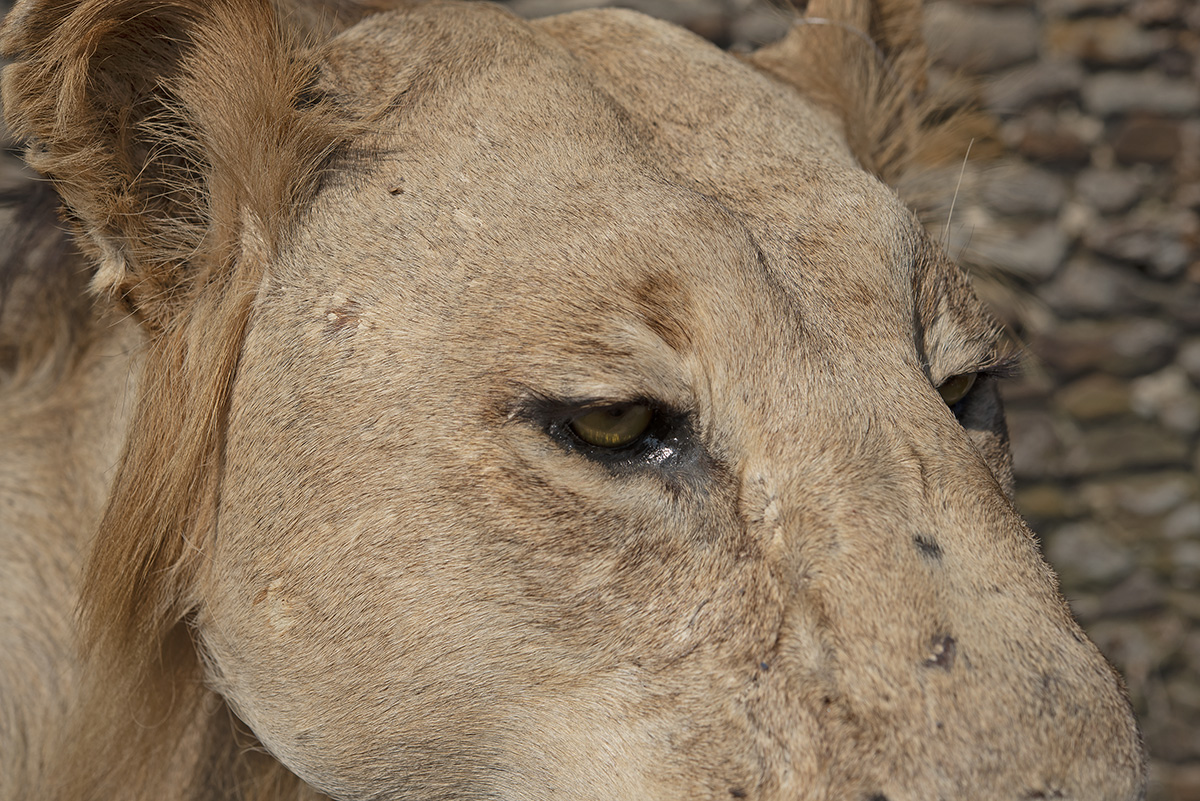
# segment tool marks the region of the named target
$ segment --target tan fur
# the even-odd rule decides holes
[[[23,312],[25,320],[76,320],[75,334],[48,351],[18,347],[24,366],[69,354],[55,370],[17,369],[0,399],[0,437],[13,454],[0,485],[0,541],[14,577],[0,592],[0,612],[14,621],[3,644],[0,797],[174,799],[394,798],[1137,799],[1145,783],[1141,745],[1119,681],[1068,615],[1052,575],[1009,501],[1011,475],[1003,418],[990,376],[952,416],[934,387],[995,363],[998,333],[961,276],[877,176],[896,178],[920,149],[925,57],[915,3],[814,0],[806,12],[839,25],[806,25],[742,63],[678,29],[628,12],[584,12],[527,24],[485,4],[419,4],[357,20],[378,5],[296,6],[246,0],[23,0],[0,30],[6,119],[62,197],[100,300]],[[627,400],[655,406],[657,446],[617,455],[589,450],[565,425],[581,408]],[[17,264],[10,285],[37,289],[33,271]],[[78,593],[82,610],[76,642],[70,610]]]

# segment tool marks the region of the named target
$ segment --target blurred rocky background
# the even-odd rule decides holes
[[[927,33],[937,61],[933,84],[960,103],[975,103],[992,117],[952,165],[933,168],[912,180],[908,190],[926,197],[929,224],[976,277],[978,288],[1009,326],[1028,359],[1024,375],[1011,381],[1007,393],[1018,486],[1017,501],[1061,576],[1063,591],[1091,636],[1125,676],[1152,756],[1151,801],[1200,801],[1200,217],[1200,3],[1196,0],[937,0],[927,5]],[[596,5],[623,5],[680,23],[724,47],[745,51],[782,36],[789,22],[783,0],[511,0],[510,8],[529,17]],[[17,177],[11,150],[0,166],[0,183]]]

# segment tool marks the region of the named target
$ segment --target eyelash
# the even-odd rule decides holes
[[[975,371],[981,376],[986,376],[1004,379],[1016,377],[1022,373],[1024,362],[1024,355],[1018,351],[1011,351],[1007,353],[994,355],[991,361],[983,364]]]

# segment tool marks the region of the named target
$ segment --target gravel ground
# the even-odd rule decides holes
[[[1062,576],[1063,591],[1092,637],[1126,677],[1152,759],[1151,801],[1200,801],[1200,453],[1200,68],[1200,4],[1192,0],[941,0],[927,4],[927,34],[937,44],[934,83],[991,113],[960,178],[960,166],[932,171],[913,185],[943,199],[930,219],[947,220],[950,196],[959,188],[952,221],[932,225],[977,277],[981,294],[995,306],[1029,354],[1026,375],[1011,382],[1007,392],[1018,484],[1018,505],[1042,537],[1046,554]],[[585,0],[514,0],[506,5],[529,17],[595,5],[624,5],[679,22],[725,47],[747,50],[784,34],[788,14],[764,0],[642,0],[609,4]],[[0,164],[0,181],[13,174],[11,160]]]

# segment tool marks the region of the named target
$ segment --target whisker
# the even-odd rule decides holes
[[[947,218],[944,235],[944,248],[948,248],[950,236],[950,229],[953,213],[964,175],[966,166],[974,139],[972,138],[968,144],[960,170],[960,174],[948,213]]]

